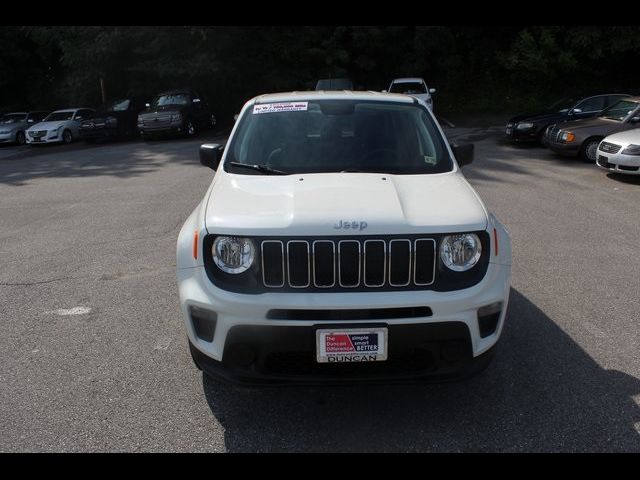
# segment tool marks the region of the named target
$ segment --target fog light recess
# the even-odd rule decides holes
[[[191,306],[189,309],[191,321],[197,337],[208,342],[212,342],[214,337],[217,320],[217,313],[213,311],[207,310],[199,307]]]
[[[496,302],[479,308],[477,312],[479,328],[481,338],[487,337],[495,332],[497,327],[501,312],[502,312],[503,302]]]

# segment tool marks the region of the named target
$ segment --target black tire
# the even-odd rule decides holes
[[[202,355],[193,345],[189,339],[188,341],[189,351],[191,355],[193,361],[195,365],[198,369],[202,371],[202,368],[198,360],[200,355]]]
[[[67,129],[68,130],[64,130],[62,136],[62,141],[64,144],[68,144],[72,142],[73,141],[73,137],[71,131]]]
[[[588,138],[583,144],[580,151],[580,157],[583,162],[587,163],[591,163],[595,164],[597,156],[597,148],[602,139],[598,138]]]
[[[21,146],[25,144],[26,142],[25,133],[21,131],[18,131],[16,135],[16,143]]]
[[[190,137],[194,136],[196,132],[195,127],[195,126],[192,121],[188,119],[185,124],[185,136]]]

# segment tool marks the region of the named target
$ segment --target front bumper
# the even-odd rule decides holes
[[[556,153],[563,155],[570,156],[575,156],[579,154],[580,148],[580,143],[575,141],[571,143],[560,143],[550,139],[545,135],[543,138],[543,145]]]
[[[443,292],[427,291],[308,293],[267,293],[255,295],[234,293],[219,289],[212,284],[202,266],[180,269],[177,273],[181,306],[189,340],[193,346],[194,358],[201,368],[215,376],[243,383],[260,383],[264,381],[287,383],[354,381],[406,381],[412,379],[455,377],[474,369],[497,342],[504,324],[510,287],[511,266],[491,263],[482,282],[472,287],[457,291]],[[315,329],[331,327],[345,328],[355,326],[386,326],[389,331],[389,357],[387,361],[359,365],[349,364],[320,365],[315,362]],[[333,318],[308,320],[278,320],[266,318],[271,309],[369,310],[405,307],[430,307],[431,315],[422,317],[340,321]],[[215,331],[211,342],[198,337],[190,313],[192,306],[216,313]],[[477,312],[479,308],[496,302],[502,302],[502,308],[491,334],[481,334]],[[246,364],[235,362],[237,345],[248,345],[253,351],[254,363]],[[453,360],[446,351],[453,348],[459,355]],[[259,339],[270,339],[266,344]]]
[[[603,152],[599,150],[597,152],[596,164],[601,168],[608,171],[628,175],[640,175],[640,156],[632,155],[614,154]]]
[[[49,133],[45,136],[38,139],[33,138],[28,133],[26,136],[26,143],[34,145],[51,143],[55,143],[62,142],[62,132],[60,132],[55,134]]]
[[[184,133],[184,128],[182,123],[172,123],[168,124],[156,126],[148,124],[143,126],[138,125],[138,130],[141,136],[147,136],[177,135]]]
[[[534,142],[538,140],[539,134],[539,129],[534,126],[529,129],[523,130],[514,128],[516,127],[507,125],[505,128],[505,136],[508,140],[518,142]]]

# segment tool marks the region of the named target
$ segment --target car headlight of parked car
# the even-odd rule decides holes
[[[255,256],[255,248],[253,243],[250,239],[239,237],[219,236],[214,241],[212,247],[212,255],[216,266],[226,273],[235,274],[243,273],[250,268],[253,263]]]
[[[521,130],[525,130],[530,129],[534,127],[534,124],[529,122],[525,122],[521,123],[518,123],[516,127],[516,129]]]
[[[564,132],[562,132],[560,139],[564,142],[569,143],[574,141],[575,140],[575,136],[572,132],[566,131]]]
[[[449,269],[457,272],[461,272],[469,270],[477,263],[480,258],[482,251],[481,241],[477,235],[472,233],[464,233],[445,236],[442,241],[440,247],[440,257],[445,266]]]
[[[13,131],[11,130],[0,130],[0,134],[9,134]]]
[[[622,154],[631,155],[640,155],[640,145],[632,144],[630,144],[621,152]]]

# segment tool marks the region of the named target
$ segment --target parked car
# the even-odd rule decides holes
[[[596,164],[603,169],[618,173],[630,175],[640,175],[640,127],[622,132],[605,137],[598,147]]]
[[[139,132],[143,138],[157,137],[168,135],[194,136],[197,131],[214,127],[216,123],[216,118],[207,102],[194,91],[189,89],[181,89],[164,92],[157,95],[144,111],[139,114],[137,124]]]
[[[137,124],[138,114],[145,109],[149,100],[144,97],[132,97],[115,100],[98,108],[97,111],[87,117],[80,123],[79,132],[81,138],[89,142],[95,141],[99,139],[118,139],[129,138],[137,135]]]
[[[94,110],[86,108],[75,108],[55,111],[49,114],[43,121],[28,128],[26,132],[26,144],[61,143],[70,143],[79,137],[79,126],[81,121],[88,116],[93,114]]]
[[[317,83],[315,89],[316,91],[325,90],[329,91],[346,90],[354,90],[354,86],[352,81],[348,78],[330,78],[326,79],[320,79]]]
[[[36,124],[41,121],[47,116],[48,112],[40,111],[34,111],[30,112],[16,112],[8,113],[0,117],[0,143],[14,143],[20,145],[25,144],[26,140],[25,132],[27,128]]]
[[[550,125],[579,119],[597,117],[605,109],[622,99],[631,95],[627,94],[599,94],[579,97],[570,97],[561,99],[542,111],[535,113],[520,114],[510,119],[507,124],[505,131],[506,137],[510,140],[521,142],[541,142],[546,129]]]
[[[424,101],[431,110],[433,110],[433,100],[432,95],[436,93],[436,89],[428,87],[424,79],[415,77],[417,78],[401,78],[393,79],[389,87],[388,92],[393,93],[397,93],[409,95]]]
[[[615,133],[637,128],[640,121],[640,96],[636,97],[628,97],[620,100],[602,112],[600,116],[594,118],[577,120],[549,126],[546,130],[543,139],[543,144],[555,152],[560,154],[572,156],[579,156],[586,162],[595,163],[596,159],[598,146],[604,137]]]
[[[367,92],[319,92],[262,95],[249,101],[244,107],[225,148],[216,144],[201,145],[200,162],[216,171],[213,182],[202,200],[183,225],[177,243],[177,276],[180,301],[194,364],[212,376],[242,383],[332,382],[458,378],[478,371],[488,364],[503,328],[510,288],[511,252],[509,232],[486,208],[459,168],[473,160],[473,145],[450,145],[429,108],[405,96]]]

